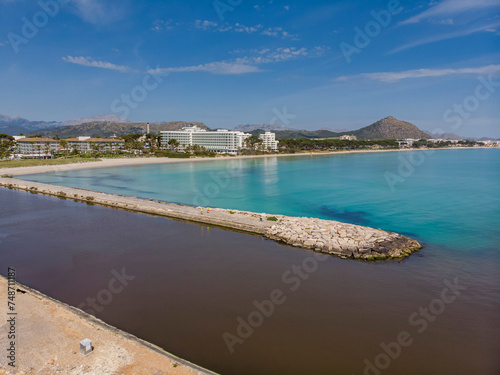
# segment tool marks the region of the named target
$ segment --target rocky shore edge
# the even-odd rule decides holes
[[[267,233],[268,238],[295,246],[311,249],[315,251],[338,256],[342,258],[352,258],[368,260],[396,259],[406,257],[423,247],[416,240],[397,234],[378,229],[340,222],[311,218],[284,217],[275,225],[270,228]]]
[[[113,194],[103,193],[83,189],[73,188],[2,177],[0,181],[0,187],[25,191],[37,194],[42,194],[67,199],[143,213],[151,214],[203,224],[213,225],[261,235],[278,242],[340,257],[367,260],[399,259],[409,256],[423,246],[415,240],[395,233],[373,228],[329,220],[301,217],[296,217],[214,208],[207,212],[206,208],[196,207]]]

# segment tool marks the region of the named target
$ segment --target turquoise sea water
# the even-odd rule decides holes
[[[366,360],[374,361],[382,351],[382,343],[393,343],[401,332],[408,332],[414,341],[381,373],[390,375],[451,374],[499,374],[500,320],[500,201],[500,149],[471,149],[427,151],[210,161],[85,170],[26,176],[26,179],[126,195],[197,205],[330,218],[406,233],[424,243],[424,249],[401,261],[367,262],[328,257],[294,290],[282,280],[287,271],[310,260],[312,252],[245,234],[18,191],[0,189],[0,273],[10,267],[18,269],[19,281],[75,307],[107,286],[111,269],[125,269],[137,278],[96,317],[187,359],[223,374],[367,374]],[[224,332],[236,333],[239,317],[247,318],[255,309],[255,301],[267,300],[274,289],[284,290],[287,300],[232,354],[221,337]],[[451,281],[461,288],[456,300],[439,310],[439,300]],[[432,312],[428,325],[422,332],[410,319],[424,307]]]
[[[21,176],[28,180],[185,204],[227,208],[279,214],[325,218],[381,228],[409,235],[425,243],[431,243],[458,251],[489,251],[498,249],[500,242],[500,149],[467,149],[456,150],[419,151],[311,156],[278,157],[194,162],[171,164],[102,168]]]

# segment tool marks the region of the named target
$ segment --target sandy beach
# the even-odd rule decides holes
[[[489,148],[487,147],[476,147],[472,148],[456,147],[433,149],[401,149],[379,150],[356,150],[306,153],[284,154],[259,155],[239,156],[218,156],[214,158],[200,157],[195,157],[187,159],[180,159],[157,157],[145,158],[122,158],[102,159],[101,161],[58,165],[47,165],[11,168],[0,168],[0,175],[11,175],[16,176],[30,174],[53,172],[58,172],[72,170],[111,167],[128,166],[152,164],[159,164],[208,161],[221,160],[229,160],[280,157],[309,156],[313,157],[329,155],[339,155],[344,154],[365,153],[398,152],[447,150],[452,149],[466,149]]]

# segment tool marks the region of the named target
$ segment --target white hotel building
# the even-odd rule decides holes
[[[183,150],[188,146],[198,145],[205,147],[206,150],[215,152],[237,154],[240,149],[245,147],[244,140],[251,136],[250,134],[238,131],[219,129],[216,131],[208,131],[195,126],[191,127],[186,127],[178,131],[160,131],[162,147],[168,147],[168,143],[172,138],[178,141],[179,145],[178,149]],[[273,137],[274,139],[274,133],[271,133]]]
[[[275,133],[274,133],[267,131],[264,133],[259,135],[259,136],[263,141],[263,145],[266,150],[270,148],[272,150],[277,150],[278,148],[278,142],[280,142],[275,139]]]

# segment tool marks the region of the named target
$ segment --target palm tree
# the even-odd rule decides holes
[[[45,158],[49,158],[48,157],[50,150],[51,146],[50,148],[50,142],[48,141],[46,142],[45,143],[45,154],[46,152]]]
[[[65,139],[59,141],[59,144],[61,151],[63,150],[67,151],[68,143]]]
[[[178,146],[179,146],[179,142],[175,139],[173,138],[168,141],[168,145],[171,146],[174,150],[175,152]]]
[[[254,135],[252,135],[244,140],[246,147],[251,149],[254,150],[263,143],[263,140],[260,138]]]

